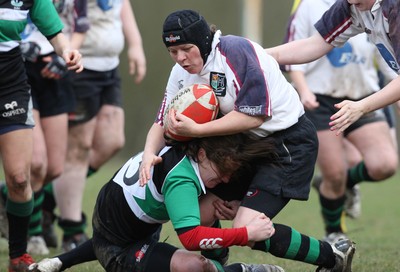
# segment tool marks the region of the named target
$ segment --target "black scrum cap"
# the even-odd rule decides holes
[[[179,10],[170,14],[164,21],[162,38],[164,43],[167,47],[177,45],[190,43],[196,45],[199,49],[204,62],[205,63],[209,54],[211,50],[212,36],[210,28],[205,20],[199,13],[192,10]]]

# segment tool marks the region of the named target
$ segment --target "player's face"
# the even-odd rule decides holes
[[[213,188],[219,184],[222,183],[228,183],[230,178],[231,177],[227,175],[221,176],[215,164],[208,159],[205,155],[205,154],[204,150],[200,149],[203,150],[199,152],[204,152],[203,154],[199,154],[199,170],[200,176],[206,188]]]
[[[171,57],[171,58],[190,74],[195,74],[200,73],[203,67],[203,60],[201,56],[199,48],[193,44],[183,44],[181,45],[171,46],[167,48]]]
[[[358,10],[363,11],[371,10],[376,0],[347,0],[349,4],[351,4],[355,6]]]

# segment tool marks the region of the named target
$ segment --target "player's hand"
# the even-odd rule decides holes
[[[306,92],[301,95],[301,101],[304,106],[305,109],[309,110],[313,110],[319,107],[319,102],[318,102],[315,94],[310,91],[311,92]]]
[[[241,202],[236,200],[230,201],[225,201],[221,199],[218,199],[213,202],[213,205],[215,209],[215,217],[219,219],[220,220],[233,220],[240,206]]]
[[[246,225],[248,236],[249,243],[253,242],[262,241],[263,241],[271,237],[275,233],[275,229],[272,222],[265,214],[261,213],[252,219],[249,224]]]
[[[197,137],[196,132],[195,134],[197,123],[190,118],[180,113],[177,113],[174,109],[170,109],[167,116],[168,120],[168,129],[170,133],[177,135],[191,137]]]
[[[42,69],[41,74],[44,78],[55,79],[59,79],[63,77],[68,71],[67,66],[63,58],[57,55],[53,55],[42,58],[44,59],[42,60],[49,63]]]
[[[145,76],[147,67],[146,64],[146,59],[143,51],[142,48],[133,47],[129,47],[127,51],[128,55],[129,65],[129,74],[135,77],[135,83],[137,84],[141,83]]]
[[[66,63],[68,68],[68,70],[73,70],[77,73],[81,72],[83,70],[83,66],[81,61],[82,57],[82,56],[78,50],[64,50],[62,56]]]
[[[33,42],[24,42],[20,44],[20,47],[23,59],[25,60],[23,61],[36,62],[38,57],[40,53],[41,48],[37,43]]]
[[[341,102],[334,106],[340,110],[330,117],[332,121],[328,124],[331,126],[330,131],[336,131],[336,135],[339,135],[341,133],[361,117],[364,113],[362,101],[353,101],[345,100]]]
[[[150,179],[151,178],[150,171],[151,167],[152,167],[157,164],[162,162],[162,158],[161,157],[154,154],[150,154],[144,153],[142,157],[142,161],[139,168],[139,184],[141,187],[145,186]]]

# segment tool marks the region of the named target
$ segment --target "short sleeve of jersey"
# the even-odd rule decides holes
[[[363,32],[363,29],[357,27],[356,19],[351,16],[352,15],[350,5],[346,0],[337,0],[330,9],[326,11],[322,17],[314,26],[327,43],[331,44],[336,47],[342,46],[351,37]]]
[[[63,25],[61,20],[51,0],[34,0],[34,4],[29,13],[32,21],[38,28],[43,35],[47,37],[55,34],[63,30]]]
[[[235,110],[242,112],[242,108],[246,114],[256,116],[269,116],[270,105],[270,101],[264,68],[260,66],[263,61],[259,59],[266,56],[261,55],[266,53],[263,51],[257,50],[256,45],[248,40],[240,37],[228,35],[220,38],[220,42],[218,46],[221,54],[226,59],[227,71],[230,71],[236,86],[237,96],[235,103]],[[246,110],[249,108],[257,108],[258,110],[253,113]]]
[[[168,212],[168,214],[174,229],[196,226],[200,226],[200,215],[199,202],[198,198],[202,191],[199,181],[190,162],[187,158],[185,160],[177,165],[166,178],[163,185],[162,192],[164,196],[164,202]]]

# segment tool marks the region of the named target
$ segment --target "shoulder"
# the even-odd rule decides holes
[[[245,60],[257,60],[260,53],[263,54],[265,50],[258,50],[261,46],[254,42],[246,38],[232,35],[230,35],[221,37],[220,42],[217,46],[219,53],[227,59],[231,64],[235,63],[239,63]]]
[[[229,52],[233,50],[240,50],[249,46],[250,46],[250,41],[247,39],[243,37],[232,35],[228,35],[226,36],[222,36],[221,35],[219,44],[217,45],[221,52]]]
[[[315,25],[316,28],[321,35],[321,36],[325,38],[330,35],[335,31],[341,32],[348,28],[351,25],[352,21],[353,12],[351,8],[351,4],[348,3],[347,0],[337,0],[323,15],[319,21]]]
[[[384,0],[386,1],[382,1],[380,4],[384,12],[386,11],[390,11],[394,9],[397,10],[399,10],[400,6],[400,4],[398,0]]]
[[[398,13],[399,15],[400,9],[400,2],[397,0],[385,0],[387,1],[383,1],[380,3],[384,17],[388,18],[392,15],[397,18]]]

